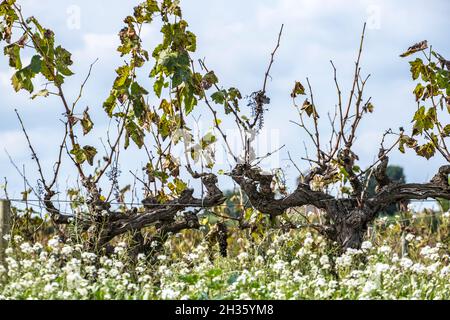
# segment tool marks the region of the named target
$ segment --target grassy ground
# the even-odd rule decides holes
[[[55,238],[45,242],[28,243],[18,236],[11,240],[12,246],[7,250],[6,267],[0,267],[0,299],[450,299],[450,267],[449,244],[450,216],[447,212],[434,219],[426,213],[412,217],[406,223],[399,217],[378,219],[361,250],[351,250],[339,256],[318,233],[304,229],[287,231],[274,230],[259,236],[239,231],[232,232],[228,239],[228,258],[219,257],[217,246],[204,241],[200,230],[172,236],[151,264],[143,255],[135,265],[128,262],[127,243],[119,243],[113,256],[99,257],[92,253],[84,252],[81,245],[60,242]]]

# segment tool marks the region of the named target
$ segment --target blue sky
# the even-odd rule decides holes
[[[450,44],[448,40],[448,17],[450,2],[443,0],[423,1],[419,0],[375,1],[250,0],[246,1],[224,0],[199,1],[181,0],[185,18],[198,39],[197,58],[205,58],[208,65],[215,71],[224,87],[237,86],[245,95],[260,89],[265,71],[281,24],[285,24],[281,47],[277,54],[268,91],[271,101],[266,117],[265,131],[269,134],[275,132],[280,142],[287,145],[278,156],[287,173],[295,172],[286,160],[288,150],[296,159],[305,154],[303,142],[307,137],[289,121],[297,117],[289,96],[295,80],[305,81],[308,76],[313,86],[318,110],[325,115],[337,102],[329,59],[334,59],[344,91],[351,84],[353,67],[363,23],[368,22],[367,38],[362,60],[363,72],[372,74],[366,95],[371,96],[376,109],[362,124],[356,149],[359,153],[363,167],[373,159],[377,152],[382,133],[389,128],[409,127],[415,104],[411,91],[414,85],[410,78],[408,62],[398,56],[413,43],[426,39],[445,56],[450,56]],[[114,78],[114,68],[120,65],[121,59],[115,51],[118,43],[117,33],[122,27],[122,20],[139,1],[98,0],[90,1],[18,0],[23,6],[26,15],[35,15],[43,24],[56,32],[59,42],[73,53],[75,75],[66,85],[67,95],[74,97],[90,63],[99,58],[80,106],[89,106],[96,125],[93,138],[96,142],[109,125],[101,108],[102,101],[106,98]],[[55,98],[30,101],[28,94],[15,94],[9,82],[10,74],[5,57],[0,62],[0,177],[7,176],[12,196],[18,196],[24,184],[9,162],[5,148],[19,166],[25,165],[30,181],[36,181],[36,171],[14,113],[14,107],[20,111],[48,173],[56,156],[55,146],[62,131],[58,119],[63,111]],[[444,159],[437,157],[429,161],[417,157],[411,152],[404,155],[395,150],[391,157],[391,163],[404,166],[408,181],[425,181],[431,178]],[[132,153],[123,159],[122,170],[125,174],[140,167]],[[158,29],[150,27],[144,31],[145,42],[150,45],[159,43]],[[73,13],[80,12],[80,27],[73,28]],[[73,178],[74,173],[65,168],[63,180]],[[291,173],[290,184],[296,178]]]

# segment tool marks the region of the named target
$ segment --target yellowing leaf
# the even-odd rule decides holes
[[[305,89],[303,85],[300,82],[296,81],[294,88],[291,94],[292,99],[293,98],[295,98],[299,95],[305,95]]]
[[[408,48],[408,50],[400,55],[400,57],[406,57],[417,52],[422,51],[428,48],[428,45],[427,40],[426,40],[419,42]]]
[[[316,111],[315,106],[308,101],[308,99],[307,98],[301,108],[301,110],[306,112],[309,117],[313,116],[318,118],[318,115]]]
[[[83,134],[85,135],[89,133],[92,129],[94,125],[92,121],[88,112],[88,108],[86,108],[86,109],[83,113],[83,118],[81,119],[81,123],[83,130]]]
[[[48,97],[49,95],[49,91],[46,89],[44,89],[36,93],[31,96],[31,99],[35,99],[37,97]]]

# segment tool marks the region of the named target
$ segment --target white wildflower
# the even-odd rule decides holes
[[[281,271],[285,268],[286,264],[284,261],[279,260],[277,261],[273,264],[273,269],[276,271]]]
[[[246,293],[241,293],[239,297],[239,300],[251,300],[251,297]]]
[[[137,255],[137,260],[140,261],[144,261],[146,258],[145,254],[140,253],[140,254]]]
[[[158,246],[158,242],[156,241],[152,241],[150,245],[152,249],[153,248],[156,248]]]
[[[68,256],[72,254],[73,252],[73,248],[70,246],[66,245],[61,249],[61,253],[64,255]]]
[[[49,243],[47,243],[50,248],[54,249],[58,249],[60,244],[60,242],[58,237],[54,237],[47,242]]]
[[[97,256],[96,255],[96,254],[88,252],[83,252],[81,255],[82,259],[86,261],[89,261],[94,262]]]
[[[300,258],[301,258],[307,255],[308,251],[304,248],[300,248],[298,252],[296,254],[297,257]]]
[[[426,272],[426,267],[420,263],[415,263],[411,268],[412,271],[419,274]]]
[[[161,291],[161,295],[162,299],[168,300],[172,300],[177,298],[179,296],[180,292],[178,291],[176,291],[170,288],[166,288]]]
[[[157,259],[161,261],[166,261],[168,259],[166,255],[160,255],[156,257],[158,258]]]
[[[409,233],[405,236],[405,240],[409,242],[413,241],[415,237],[413,234]]]
[[[413,261],[410,259],[405,257],[400,260],[400,266],[406,269],[410,269],[413,265]]]
[[[124,247],[120,246],[116,246],[114,249],[114,253],[118,255],[122,254],[125,250]]]
[[[390,253],[392,250],[389,246],[385,245],[381,246],[378,250],[378,253],[382,254],[386,254],[386,255]]]
[[[443,277],[450,275],[450,266],[446,266],[442,268],[440,272],[440,276]]]
[[[199,257],[200,256],[196,253],[190,253],[185,256],[187,260],[192,261],[194,261],[198,259]]]
[[[34,251],[30,244],[27,242],[25,242],[20,245],[20,247],[21,251],[26,254],[30,254]]]
[[[373,246],[371,242],[369,241],[364,241],[361,246],[362,249],[364,250],[368,250],[372,249]]]
[[[426,268],[426,272],[430,275],[431,275],[435,274],[438,270],[440,266],[440,262],[436,262],[432,264],[427,267]]]
[[[86,297],[88,294],[88,290],[85,288],[81,288],[79,287],[76,289],[79,294],[83,297]]]
[[[379,275],[384,273],[388,271],[390,268],[391,267],[387,264],[381,263],[377,263],[375,266],[375,273]]]
[[[341,256],[336,258],[336,264],[341,267],[350,267],[352,264],[352,257],[349,255],[345,254]]]
[[[319,277],[318,279],[317,277],[316,284],[317,286],[322,287],[326,285],[326,282],[324,278],[323,277]]]
[[[244,260],[248,259],[249,256],[247,252],[244,252],[240,253],[237,257],[238,260]]]
[[[328,267],[330,263],[329,257],[327,255],[323,255],[321,256],[319,261],[322,266],[326,266]]]
[[[256,264],[260,265],[264,263],[264,258],[262,256],[258,255],[255,259],[255,264]]]
[[[31,267],[33,265],[33,261],[28,259],[25,259],[21,261],[22,266],[27,269]]]
[[[365,294],[369,294],[373,292],[373,291],[377,289],[377,284],[372,281],[366,281],[362,291]]]

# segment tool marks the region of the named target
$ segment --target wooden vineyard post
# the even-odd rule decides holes
[[[5,235],[9,234],[11,226],[11,218],[10,201],[0,199],[0,263],[4,262],[5,255],[4,253],[6,248],[8,244],[8,241],[4,239]]]

